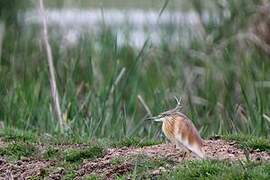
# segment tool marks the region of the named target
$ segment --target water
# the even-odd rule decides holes
[[[96,8],[80,7],[76,7],[73,1],[63,1],[65,5],[61,8],[48,8],[46,12],[49,26],[54,27],[56,30],[61,31],[63,41],[63,44],[70,46],[75,46],[78,42],[80,38],[84,33],[89,32],[94,36],[100,32],[105,25],[113,31],[117,38],[118,45],[128,44],[139,48],[143,46],[144,43],[148,38],[151,43],[158,45],[166,38],[166,41],[172,44],[180,44],[184,45],[189,43],[191,38],[199,38],[203,31],[198,14],[192,10],[184,10],[170,8],[165,10],[161,15],[160,13],[160,9],[156,8],[134,8],[132,5],[127,8],[117,8],[113,6],[107,7],[105,9],[97,7]],[[28,25],[41,23],[41,16],[37,10],[29,10],[24,15],[24,22]],[[208,21],[209,17],[208,13],[206,11],[203,15],[203,21]],[[160,5],[163,1],[158,1]],[[114,2],[121,2],[120,0]],[[91,4],[92,7],[96,5]]]

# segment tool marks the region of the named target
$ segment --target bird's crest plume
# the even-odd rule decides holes
[[[180,101],[175,95],[174,98],[175,99],[177,103],[176,107],[172,110],[179,111],[181,111],[182,107],[181,102],[182,104],[182,98],[180,98]]]
[[[167,115],[171,115],[178,112],[181,112],[182,107],[181,102],[182,104],[182,98],[180,98],[180,101],[175,95],[174,98],[176,102],[177,103],[175,108],[169,110],[162,113],[160,114],[166,116]]]
[[[167,111],[160,113],[159,115],[148,118],[145,120],[155,120],[160,121],[156,119],[160,119],[161,120],[160,118],[167,116],[169,116],[175,113],[180,112],[181,112],[182,107],[181,103],[182,105],[182,98],[180,98],[180,101],[175,95],[174,98],[176,102],[176,107]]]

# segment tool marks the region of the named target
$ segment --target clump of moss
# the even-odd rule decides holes
[[[57,158],[58,160],[60,156],[61,158],[61,155],[60,150],[52,147],[50,147],[42,154],[43,158],[48,159],[52,159]]]
[[[27,178],[30,180],[36,180],[45,179],[49,174],[48,169],[40,169],[40,173],[38,175]]]
[[[116,164],[114,165],[118,165],[118,163],[123,163],[124,161],[130,163],[132,167],[134,167],[133,171],[126,174],[125,175],[117,176],[117,179],[128,179],[125,177],[128,177],[130,179],[151,179],[152,177],[151,173],[152,171],[163,167],[164,168],[166,168],[171,167],[175,165],[175,162],[171,160],[164,158],[154,157],[150,157],[146,155],[133,155],[135,156],[131,156],[124,158],[116,158],[118,159],[112,161],[113,166],[115,162]]]
[[[125,157],[119,156],[121,157],[116,157],[112,159],[110,163],[113,165],[119,165],[123,163],[126,159]]]
[[[17,143],[12,143],[7,146],[3,148],[0,148],[0,155],[3,156],[8,156],[13,157],[17,159],[20,159],[22,157],[28,157],[34,155],[37,151],[36,147],[34,145],[26,143],[19,142]]]
[[[93,174],[85,176],[82,178],[85,180],[98,180],[105,179],[100,177],[100,176]]]
[[[6,128],[4,129],[0,129],[0,136],[3,140],[8,142],[11,141],[15,141],[32,142],[36,142],[37,140],[37,135],[29,131],[24,131],[17,129],[10,128]]]
[[[89,142],[89,138],[82,136],[71,134],[68,133],[62,134],[58,132],[58,133],[49,134],[49,135],[41,137],[41,141],[48,144],[55,145],[72,144],[84,144]]]
[[[82,160],[83,159],[92,159],[96,158],[101,157],[105,154],[105,150],[102,147],[98,146],[92,146],[92,147],[84,149],[73,149],[66,151],[65,156],[65,160],[69,162],[77,162]]]
[[[239,134],[230,134],[232,135],[227,135],[223,136],[224,139],[236,141],[240,148],[246,149],[253,150],[265,151],[270,152],[270,141],[267,139],[260,137],[253,136],[249,135]]]
[[[142,138],[136,137],[132,137],[128,138],[125,138],[117,142],[113,143],[113,147],[118,147],[116,148],[125,147],[140,147],[156,145],[161,143],[160,141],[152,140],[143,140]]]
[[[188,179],[192,179],[199,178],[197,179],[204,178],[209,178],[212,176],[214,176],[221,172],[221,171],[226,170],[226,166],[222,163],[221,163],[214,161],[191,161],[186,163],[181,167],[179,168],[174,172],[170,174],[172,177],[176,179],[182,177],[182,178],[184,177]]]
[[[175,162],[171,160],[169,160],[165,158],[151,157],[143,155],[139,155],[132,162],[135,168],[134,167],[134,172],[131,174],[136,174],[136,178],[137,176],[141,178],[141,179],[150,178],[151,176],[152,175],[148,173],[152,170],[158,169],[162,167],[164,168],[165,167],[172,166]]]
[[[168,164],[172,163],[172,161],[168,161],[170,160],[154,157],[156,158],[152,157],[149,157],[144,155],[140,155],[138,156],[137,156],[133,163],[137,165],[137,168],[141,168],[142,172],[143,171],[146,169],[152,169],[164,166]]]
[[[75,179],[76,175],[76,171],[72,170],[71,170],[65,174],[63,178],[63,179],[67,180],[71,180]]]

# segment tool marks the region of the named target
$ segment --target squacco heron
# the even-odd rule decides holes
[[[187,116],[182,113],[181,112],[181,104],[177,98],[175,96],[176,102],[177,100],[177,105],[174,109],[164,112],[157,116],[149,118],[155,121],[163,122],[162,126],[162,130],[165,135],[171,142],[172,143],[176,145],[176,147],[184,146],[186,148],[191,151],[199,157],[203,159],[205,158],[205,154],[202,148],[203,144],[203,140],[200,136],[197,130],[192,122]]]

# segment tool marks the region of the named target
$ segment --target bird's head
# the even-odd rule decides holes
[[[178,112],[180,112],[182,108],[181,103],[182,99],[180,99],[180,102],[177,97],[174,97],[177,103],[176,107],[175,108],[164,112],[156,116],[154,116],[146,119],[149,120],[153,120],[157,122],[162,122],[166,121],[170,117],[174,115]]]

